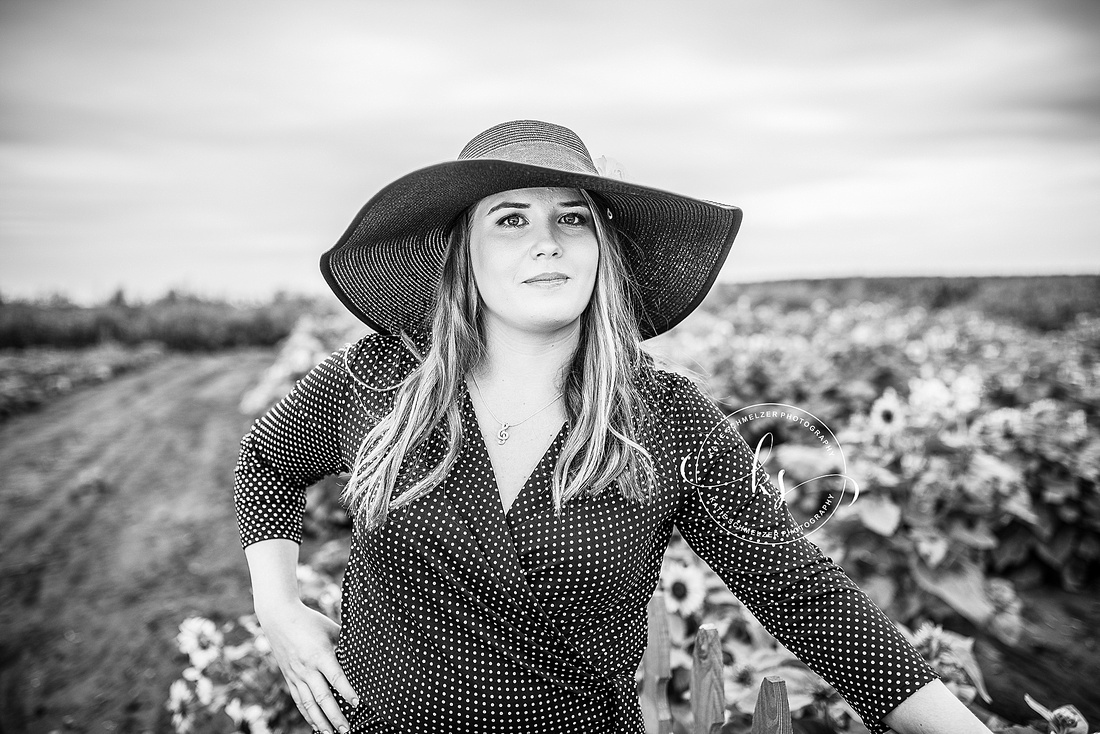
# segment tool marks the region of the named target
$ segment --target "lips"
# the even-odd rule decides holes
[[[545,272],[524,280],[523,283],[546,283],[548,284],[564,282],[570,277],[565,274],[560,272]]]

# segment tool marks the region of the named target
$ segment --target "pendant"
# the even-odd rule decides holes
[[[507,430],[509,428],[509,424],[505,423],[502,423],[497,435],[498,445],[504,445],[509,438],[509,434]]]

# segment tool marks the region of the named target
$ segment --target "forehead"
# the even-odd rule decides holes
[[[583,203],[584,198],[578,189],[541,187],[539,188],[527,188],[510,190],[493,194],[479,201],[475,208],[482,209],[503,203],[559,205],[567,203],[575,204],[579,202]]]

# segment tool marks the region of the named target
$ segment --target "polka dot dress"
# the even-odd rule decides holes
[[[779,640],[833,685],[877,732],[880,718],[935,676],[892,624],[842,572],[805,539],[775,546],[739,540],[715,514],[764,533],[790,534],[794,522],[785,508],[752,484],[752,453],[716,407],[687,379],[657,370],[645,396],[655,420],[648,443],[659,478],[656,501],[642,505],[611,491],[569,502],[560,516],[553,514],[550,475],[570,429],[564,425],[507,513],[503,512],[491,464],[468,393],[463,395],[464,446],[446,481],[425,497],[392,513],[382,529],[354,537],[343,589],[343,626],[336,654],[362,702],[355,710],[341,702],[355,732],[575,732],[639,734],[644,731],[633,678],[646,644],[646,605],[658,582],[662,556],[675,527]],[[412,356],[395,337],[371,336],[336,353],[312,371],[244,437],[236,473],[235,498],[243,544],[279,537],[300,542],[305,488],[325,475],[348,471],[365,432],[392,407],[393,387],[416,365]],[[441,456],[442,446],[432,445],[426,458]]]

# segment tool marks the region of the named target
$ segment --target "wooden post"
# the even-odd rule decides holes
[[[785,683],[780,676],[768,676],[762,681],[753,718],[753,722],[750,734],[793,734],[793,727]]]
[[[725,708],[722,652],[718,630],[714,624],[703,624],[696,633],[693,657],[691,696],[694,734],[717,734],[725,723]]]
[[[647,734],[672,734],[672,718],[667,696],[667,685],[670,678],[670,643],[668,613],[662,593],[657,591],[648,603],[648,644],[642,660],[643,676],[639,701]]]

